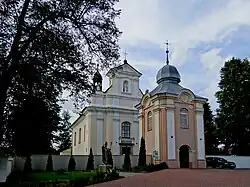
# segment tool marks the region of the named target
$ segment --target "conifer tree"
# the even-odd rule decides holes
[[[53,161],[52,156],[50,153],[48,156],[46,167],[46,171],[51,172],[53,171]]]
[[[141,137],[141,140],[139,153],[138,166],[145,166],[146,164],[146,150],[145,141],[143,137]]]
[[[92,150],[92,148],[90,148],[90,152],[89,155],[86,169],[87,171],[94,170],[94,158]]]
[[[27,172],[28,173],[32,171],[32,162],[30,154],[28,157],[27,155],[24,165],[24,172]]]

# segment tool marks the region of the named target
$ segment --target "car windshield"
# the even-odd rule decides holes
[[[223,158],[218,158],[218,161],[226,163],[224,162],[226,162],[228,161]]]

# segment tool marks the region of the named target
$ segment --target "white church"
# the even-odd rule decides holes
[[[134,107],[141,101],[143,94],[139,86],[139,80],[142,74],[130,65],[125,58],[123,65],[110,69],[106,75],[109,77],[109,86],[107,90],[103,91],[102,88],[102,83],[103,79],[98,70],[94,75],[93,81],[96,92],[92,94],[90,99],[91,101],[88,107],[83,110],[81,116],[72,124],[72,155],[88,155],[91,147],[94,155],[101,155],[102,153],[101,147],[106,141],[111,149],[113,155],[118,155],[125,154],[125,152],[130,152],[130,154],[137,155],[139,154],[139,147],[140,141],[139,132],[138,109]]]

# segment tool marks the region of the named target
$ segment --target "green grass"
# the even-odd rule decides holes
[[[94,176],[97,173],[93,171],[91,172],[74,171],[72,172],[39,172],[31,173],[29,176],[33,179],[37,181],[47,181],[64,180],[69,180],[82,179],[88,177]]]

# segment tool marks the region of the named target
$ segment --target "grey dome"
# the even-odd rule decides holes
[[[180,80],[180,75],[178,71],[175,66],[169,65],[168,64],[164,66],[158,71],[156,78],[156,80],[158,84],[164,81],[168,81],[180,83],[181,79]]]

